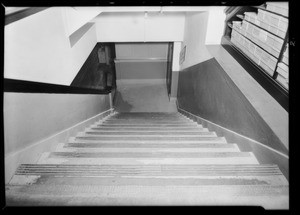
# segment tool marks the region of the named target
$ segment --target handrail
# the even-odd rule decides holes
[[[9,92],[30,93],[46,93],[67,94],[108,94],[112,91],[112,87],[108,87],[104,90],[94,89],[90,88],[86,88],[71,86],[62,85],[46,83],[29,81],[22,80],[10,79],[5,78],[3,82],[4,86],[4,92]]]

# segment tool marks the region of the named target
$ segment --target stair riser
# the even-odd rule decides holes
[[[102,123],[98,123],[94,125],[99,126],[106,126],[111,127],[113,126],[126,127],[124,126],[129,127],[190,127],[197,128],[198,126],[198,125],[191,122],[192,123],[167,123],[169,122],[163,123],[152,123],[154,122],[146,123],[141,123],[131,122],[133,123],[127,122],[123,122],[125,123],[120,122],[116,123],[118,122],[104,122]]]
[[[263,176],[267,175],[281,177],[287,183],[286,179],[282,175],[277,165],[228,165],[68,165],[60,164],[62,165],[44,164],[23,164],[17,169],[16,174],[21,175],[63,175],[63,174],[73,176],[77,174],[96,176],[96,175],[103,176],[152,176],[198,176],[201,178],[213,178],[209,176],[219,176],[221,177],[225,176],[230,178],[238,175],[243,176],[251,175],[254,176]]]
[[[79,137],[75,138],[70,138],[69,142],[68,143],[97,144],[132,144],[130,143],[139,144],[157,144],[158,142],[156,139],[152,140],[137,140],[127,139],[129,140],[124,139],[114,140],[116,139],[102,140],[100,139],[96,140],[90,139],[86,139],[83,137]],[[195,140],[180,140],[176,139],[170,140],[169,139],[163,140],[159,140],[159,143],[164,144],[183,144],[181,145],[188,144],[227,144],[227,143],[225,138],[215,137],[202,137]]]
[[[105,120],[105,122],[110,123],[114,123],[114,122],[118,123],[118,122],[122,123],[126,122],[125,123],[129,122],[130,123],[136,123],[134,122],[141,123],[173,123],[189,123],[194,122],[188,119],[168,119],[164,118],[162,119],[111,119]]]
[[[148,205],[188,205],[192,206],[199,205],[230,205],[234,206],[239,205],[246,206],[244,205],[253,206],[260,205],[267,209],[289,209],[288,187],[276,186],[238,186],[234,185],[206,186],[114,186],[79,186],[59,185],[55,184],[46,186],[29,186],[24,189],[17,186],[13,186],[7,192],[8,196],[6,200],[7,205],[11,206],[16,205],[46,205],[51,206],[56,205],[69,206],[80,206],[85,205],[89,206],[93,205],[97,206],[102,205],[113,205],[117,206],[124,205],[139,205],[143,206]],[[49,190],[51,190],[52,195],[49,197]]]
[[[34,183],[36,184],[51,185],[49,184],[72,185],[84,185],[88,183],[89,185],[116,186],[186,186],[198,186],[221,185],[232,185],[236,186],[243,185],[243,186],[248,185],[281,185],[284,181],[280,176],[276,175],[272,175],[270,176],[261,174],[257,176],[246,175],[240,174],[235,174],[232,172],[225,173],[221,173],[221,175],[192,175],[194,174],[186,175],[161,175],[157,174],[151,175],[146,174],[144,175],[121,175],[98,173],[88,175],[89,178],[83,176],[78,173],[55,173],[47,172],[49,173],[42,172],[39,174],[35,173],[27,174],[26,175],[30,175],[43,176]],[[15,180],[11,180],[11,185],[19,183]],[[18,174],[19,177],[26,177],[24,175]],[[66,176],[72,178],[63,178]]]
[[[103,140],[120,141],[125,141],[123,140],[131,141],[135,141],[133,140],[140,141],[145,141],[150,140],[155,141],[159,141],[163,140],[168,141],[194,141],[209,140],[209,138],[213,138],[217,136],[213,135],[207,135],[189,136],[185,136],[187,137],[181,136],[176,136],[178,137],[172,136],[145,136],[147,135],[141,136],[124,136],[126,135],[121,136],[121,135],[116,136],[111,136],[105,135],[107,136],[101,135],[88,135],[90,136],[84,135],[86,136],[78,136],[77,135],[76,140],[83,140],[81,139],[88,140],[98,140],[105,141]]]
[[[130,128],[124,127],[106,127],[92,126],[87,130],[102,131],[113,131],[111,132],[119,131],[124,132],[122,131],[135,132],[144,132],[142,131],[149,132],[154,132],[158,131],[163,132],[175,132],[190,131],[188,132],[195,131],[210,131],[206,128],[200,128],[180,127],[176,127],[168,128],[170,127],[160,128],[154,127],[150,128],[136,127],[128,127]]]
[[[104,135],[126,135],[137,135],[141,136],[148,135],[157,135],[162,136],[160,135],[167,136],[173,135],[171,136],[184,135],[190,136],[199,135],[211,135],[214,133],[209,133],[207,130],[203,131],[175,131],[177,132],[171,131],[153,131],[155,132],[147,131],[100,131],[89,129],[85,130],[86,135],[87,134]]]
[[[177,149],[190,148],[194,149],[209,148],[216,149],[223,148],[223,149],[227,148],[232,149],[230,148],[238,148],[236,144],[236,147],[232,144],[216,143],[158,143],[160,144],[154,143],[149,143],[145,144],[137,143],[130,143],[126,142],[122,143],[87,143],[89,142],[82,143],[78,143],[74,142],[74,143],[71,142],[69,143],[64,144],[64,147],[83,148],[121,148],[119,149],[126,148],[153,148],[166,149],[171,148],[169,149],[174,149],[179,148]]]
[[[119,128],[117,127],[125,128],[123,127],[128,128],[136,127],[141,128],[166,128],[174,128],[178,127],[179,128],[183,127],[188,128],[195,128],[202,127],[201,125],[191,124],[184,124],[186,125],[178,124],[108,124],[102,123],[104,124],[97,124],[94,126],[99,127],[103,127],[112,128],[112,127]]]
[[[131,120],[133,121],[125,120],[119,120],[111,121],[107,120],[107,121],[102,122],[102,124],[156,124],[162,124],[183,125],[187,125],[185,124],[191,125],[195,125],[195,123],[191,121],[172,121],[174,120],[168,121],[159,121],[155,120],[151,121],[145,121]]]
[[[215,132],[211,132],[189,119],[178,113],[116,113],[98,122],[81,132],[75,137],[69,138],[69,143],[58,143],[55,152],[44,152],[35,164],[26,164],[20,165],[6,190],[7,205],[98,205],[221,205],[262,205],[267,208],[288,208],[289,198],[288,182],[276,165],[259,164],[252,152],[241,152],[236,144],[227,144],[225,137],[218,137]]]
[[[144,164],[151,165],[149,164],[156,165],[173,164],[190,165],[203,164],[201,165],[210,164],[218,165],[229,164],[259,164],[256,159],[250,158],[219,158],[221,157],[215,158],[137,158],[139,157],[131,158],[79,158],[81,159],[75,158],[71,158],[62,157],[58,158],[53,158],[43,159],[38,162],[40,164],[83,164],[100,165],[98,164],[105,165],[139,165]]]
[[[251,157],[251,154],[247,152],[226,152],[222,153],[216,152],[190,153],[178,152],[143,152],[145,153],[137,152],[129,152],[121,153],[123,152],[111,153],[98,153],[94,152],[90,153],[72,152],[52,152],[51,154],[50,152],[50,157],[75,158],[233,158],[231,157],[246,158]]]
[[[82,148],[70,147],[66,147],[62,149],[59,150],[59,152],[89,152],[124,152],[148,152],[152,153],[159,152],[239,152],[239,148],[196,148],[198,147],[190,148],[147,148],[147,146],[146,146],[142,148],[141,147],[131,148],[120,147],[116,148],[88,148],[80,147]]]

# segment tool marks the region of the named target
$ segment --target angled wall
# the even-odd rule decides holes
[[[4,78],[34,81],[39,82],[67,85],[71,83],[97,42],[96,35],[95,26],[90,27],[87,31],[76,43],[71,46],[69,38],[66,34],[65,24],[63,17],[63,8],[55,7],[50,8],[12,23],[5,26],[4,33]]]
[[[178,102],[180,107],[185,110],[240,134],[255,140],[283,153],[288,154],[288,150],[256,110],[222,68],[215,58],[213,58],[185,69],[179,73],[178,96]]]

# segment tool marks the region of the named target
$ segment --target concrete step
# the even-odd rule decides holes
[[[105,124],[106,125],[156,125],[160,124],[165,125],[178,125],[182,126],[189,125],[195,125],[198,123],[192,122],[187,122],[189,121],[184,122],[168,121],[130,121],[126,120],[122,121],[117,120],[115,121],[106,121],[108,120],[101,122],[101,125]]]
[[[154,144],[152,143],[159,144],[167,144],[165,143],[172,144],[227,144],[226,138],[222,137],[208,137],[188,138],[178,139],[180,138],[172,138],[174,139],[167,138],[158,140],[154,138],[155,139],[139,139],[121,138],[117,138],[103,139],[99,138],[97,139],[85,138],[86,136],[84,135],[82,136],[73,137],[69,138],[68,144],[69,143],[88,143],[93,144],[97,143],[114,144],[134,143],[137,144]]]
[[[184,176],[176,175],[160,175],[158,174],[154,175],[146,173],[139,175],[132,174],[127,175],[122,173],[119,175],[103,172],[96,170],[92,170],[88,173],[81,171],[70,171],[66,172],[63,170],[49,170],[45,171],[36,169],[37,170],[22,170],[11,179],[10,185],[27,185],[26,176],[32,176],[30,178],[34,178],[33,176],[40,176],[38,181],[44,185],[50,184],[71,185],[83,185],[122,186],[134,185],[137,186],[183,186],[216,185],[249,185],[273,185],[280,186],[287,182],[283,175],[267,175],[260,173],[254,176],[250,174],[233,175],[228,175],[227,173],[219,175],[204,176],[194,175]]]
[[[171,185],[171,186],[118,186],[114,185],[110,186],[92,185],[61,185],[55,182],[44,185],[42,184],[34,184],[30,186],[6,186],[6,202],[8,206],[89,206],[93,205],[97,206],[102,205],[173,205],[210,205],[214,206],[219,205],[235,205],[261,206],[267,209],[289,209],[289,190],[288,186],[253,185],[198,185],[190,186],[186,185],[178,186]]]
[[[106,126],[91,126],[87,129],[102,131],[147,131],[151,132],[160,131],[210,131],[206,128],[200,127],[161,127],[121,127],[123,126],[118,127],[114,126],[110,127]]]
[[[105,121],[110,122],[165,122],[163,121],[170,122],[179,122],[177,123],[184,122],[191,122],[191,120],[186,118],[167,118],[163,117],[165,118],[133,118],[123,119],[113,118],[109,118]]]
[[[160,120],[161,119],[179,119],[188,120],[188,118],[184,116],[180,115],[161,116],[137,116],[133,115],[129,116],[124,116],[116,115],[109,118],[110,119],[126,120],[128,119],[130,120],[135,119],[139,120],[140,119],[146,120],[150,119],[151,120],[156,119]]]
[[[236,144],[206,144],[205,146],[193,145],[189,144],[181,145],[177,147],[179,144],[175,145],[176,144],[152,144],[154,145],[148,144],[108,144],[95,144],[91,146],[91,144],[87,145],[88,144],[81,144],[78,148],[78,144],[68,144],[60,143],[56,149],[56,151],[61,151],[70,152],[74,151],[83,152],[239,152],[240,150]]]
[[[15,175],[40,175],[71,176],[75,177],[80,176],[84,177],[101,176],[105,176],[109,177],[114,176],[126,176],[137,177],[142,176],[150,178],[151,177],[160,177],[181,178],[184,176],[190,176],[193,178],[197,178],[201,179],[210,178],[212,179],[216,176],[226,178],[233,178],[238,176],[243,177],[265,177],[274,176],[274,178],[278,177],[279,180],[274,180],[272,184],[267,182],[263,183],[273,185],[277,184],[288,185],[286,178],[282,174],[277,165],[265,164],[259,165],[255,164],[249,165],[86,165],[44,164],[23,164],[18,167]],[[258,181],[252,180],[252,182],[256,183]],[[17,183],[17,180],[13,181]]]
[[[182,128],[180,127],[189,128],[198,128],[203,126],[201,125],[196,123],[184,124],[185,125],[179,124],[113,124],[99,123],[97,124],[92,125],[98,127],[103,127],[114,128],[112,127],[119,128],[123,128],[121,127],[130,128],[137,128],[135,127],[142,128]]]
[[[90,129],[87,129],[83,132],[86,134],[105,135],[115,135],[119,136],[120,135],[124,135],[128,136],[128,135],[132,136],[137,135],[142,136],[147,135],[147,136],[151,135],[168,136],[173,135],[171,136],[185,135],[189,136],[200,135],[206,135],[204,136],[210,135],[208,136],[213,135],[213,132],[209,132],[208,129],[205,129],[197,131],[162,131],[164,130],[156,131],[106,131]]]
[[[250,152],[200,152],[196,153],[172,152],[134,153],[128,153],[130,152],[122,153],[121,152],[115,153],[97,153],[63,152],[53,152],[49,153],[43,153],[41,157],[37,163],[42,164],[82,164],[121,165],[162,164],[183,164],[187,165],[192,164],[253,164],[259,164],[254,155]]]
[[[196,149],[202,150],[206,149],[217,150],[232,150],[239,147],[235,144],[215,143],[183,143],[185,144],[179,143],[148,143],[144,144],[138,143],[125,142],[117,143],[108,143],[86,142],[78,142],[74,141],[76,142],[63,143],[59,144],[57,148],[61,149],[62,148],[91,148],[95,149],[100,148],[110,148],[110,149],[114,148],[118,149],[127,148],[133,149],[131,148],[144,148],[151,149],[149,148],[164,149],[179,149],[177,150],[191,149],[195,150]]]
[[[76,139],[95,140],[138,140],[142,141],[147,140],[154,140],[158,141],[163,140],[199,140],[203,137],[217,137],[217,135],[213,132],[198,132],[197,134],[193,135],[148,135],[146,134],[142,135],[143,134],[137,135],[127,135],[123,134],[117,135],[112,134],[110,135],[99,135],[81,132],[80,131],[76,137]]]
[[[178,116],[184,116],[181,113],[177,112],[126,112],[121,112],[123,113],[118,113],[114,115],[117,117],[161,117]]]

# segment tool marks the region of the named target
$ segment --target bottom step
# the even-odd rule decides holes
[[[6,187],[6,202],[8,206],[88,206],[111,205],[198,205],[203,206],[230,205],[257,206],[261,206],[267,209],[289,209],[288,186],[250,185],[239,186],[234,185],[202,186],[102,186],[80,185],[59,185],[55,184],[53,185],[10,186]]]

